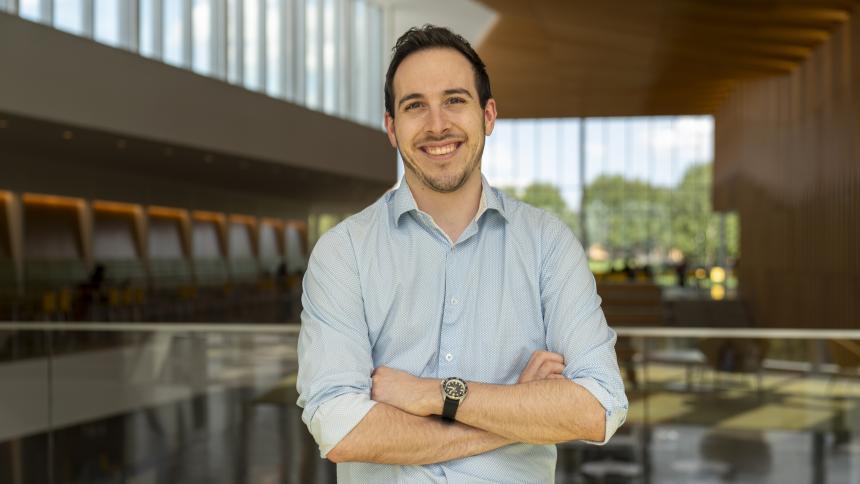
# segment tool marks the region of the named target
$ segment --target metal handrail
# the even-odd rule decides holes
[[[238,323],[190,323],[136,322],[132,323],[120,322],[0,322],[0,331],[94,331],[117,332],[209,332],[234,333],[298,334],[301,326],[297,323],[273,324]],[[762,339],[842,340],[860,340],[860,330],[821,329],[765,328],[685,327],[613,327],[619,336],[645,338],[729,338]]]

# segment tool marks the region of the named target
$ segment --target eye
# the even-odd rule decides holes
[[[420,102],[414,102],[406,105],[404,109],[406,111],[410,111],[414,109],[420,108],[423,104]]]
[[[448,99],[448,103],[451,104],[462,104],[466,102],[465,98],[459,97],[453,97]]]

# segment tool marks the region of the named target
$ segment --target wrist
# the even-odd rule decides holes
[[[434,415],[441,415],[444,401],[444,397],[440,389],[441,379],[427,378],[423,380],[421,396],[422,408],[422,413],[427,416]]]

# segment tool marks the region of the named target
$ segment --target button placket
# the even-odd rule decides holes
[[[459,287],[457,280],[457,248],[455,245],[445,256],[445,292],[443,302],[443,316],[438,357],[440,376],[455,376],[457,365],[453,357],[462,343],[457,340],[456,322],[460,312],[461,302],[458,295]]]

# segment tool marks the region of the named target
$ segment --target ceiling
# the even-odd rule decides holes
[[[379,182],[291,165],[127,136],[0,112],[0,172],[5,173],[0,182],[0,190],[39,193],[133,203],[168,205],[180,208],[215,210],[238,209],[242,203],[248,215],[282,216],[286,207],[294,205],[347,210],[370,203],[394,183]],[[217,189],[235,195],[235,199],[206,199],[202,189]],[[268,208],[266,200],[289,202]]]
[[[499,15],[494,26],[477,49],[488,67],[501,118],[706,114],[714,113],[739,81],[791,73],[814,49],[828,38],[833,29],[848,19],[857,2],[853,0],[530,0],[480,0]]]

